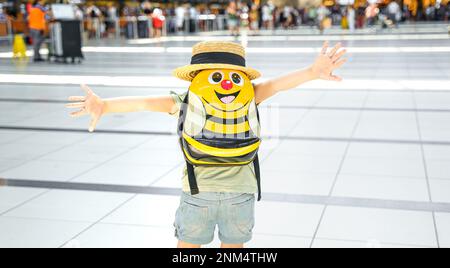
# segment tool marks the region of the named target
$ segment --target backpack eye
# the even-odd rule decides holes
[[[242,86],[244,82],[241,76],[237,73],[232,72],[231,74],[230,72],[230,77],[233,83],[239,86]]]
[[[209,83],[213,84],[217,84],[222,81],[223,77],[223,74],[220,72],[214,72],[211,74],[210,75],[208,79]]]

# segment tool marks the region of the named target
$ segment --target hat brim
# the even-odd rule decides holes
[[[236,65],[226,64],[193,64],[185,66],[178,68],[173,71],[173,75],[178,78],[184,80],[188,81],[192,81],[197,73],[202,70],[215,69],[226,69],[242,71],[247,75],[250,80],[258,79],[261,75],[257,70],[247,67],[240,66]]]

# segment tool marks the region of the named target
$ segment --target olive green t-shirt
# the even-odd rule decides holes
[[[242,166],[222,167],[217,167],[195,166],[194,170],[200,192],[225,192],[248,193],[257,193],[257,184],[254,169],[254,165],[252,164]],[[174,115],[178,117],[180,107],[183,100],[187,93],[181,94],[177,94],[172,92],[171,95],[179,110]],[[183,185],[183,191],[189,192],[190,190],[187,175],[187,169],[184,168],[182,181]]]

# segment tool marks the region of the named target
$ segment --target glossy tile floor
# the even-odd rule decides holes
[[[340,83],[312,82],[273,98],[261,107],[262,127],[266,137],[261,150],[264,200],[257,204],[255,233],[249,247],[450,247],[450,41],[444,24],[432,26],[404,26],[393,33],[368,33],[353,35],[334,33],[322,36],[300,31],[248,37],[248,64],[262,72],[265,79],[305,66],[313,60],[323,39],[340,40],[350,49],[348,65],[337,73],[346,79]],[[184,92],[188,85],[170,76],[171,70],[189,62],[189,48],[197,41],[204,39],[228,39],[217,34],[212,36],[175,37],[156,42],[149,40],[88,42],[85,48],[86,59],[82,65],[48,63],[34,64],[11,60],[5,46],[0,55],[0,183],[9,185],[0,187],[0,247],[174,247],[176,242],[172,225],[179,200],[181,170],[183,163],[174,132],[177,122],[168,115],[147,113],[121,114],[103,117],[95,134],[87,133],[88,118],[72,119],[64,107],[67,96],[83,94],[76,84],[87,83],[102,97],[167,94],[171,91]],[[209,246],[216,247],[220,242],[216,240]]]

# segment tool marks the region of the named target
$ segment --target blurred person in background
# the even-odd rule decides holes
[[[196,32],[197,28],[198,15],[199,13],[196,7],[189,5],[188,11],[189,17],[189,32],[194,33],[192,32]]]
[[[395,1],[393,1],[389,3],[387,7],[387,14],[388,18],[392,21],[393,24],[397,26],[401,18],[401,12],[400,5]]]
[[[2,5],[0,2],[0,21],[2,21],[3,22],[8,20],[7,13],[6,15],[6,10]]]
[[[450,14],[450,1],[448,1],[445,8],[445,13],[444,20],[447,21],[449,20]]]
[[[330,23],[330,19],[327,17],[330,15],[330,11],[329,10],[324,4],[321,4],[319,8],[317,10],[317,21],[320,32],[322,34],[325,28],[329,28],[331,26]]]
[[[356,12],[352,5],[349,5],[347,8],[347,12],[346,16],[348,24],[348,29],[349,27],[350,32],[354,32],[355,28],[356,18]]]
[[[360,29],[364,28],[365,22],[365,7],[362,5],[356,9],[356,28]]]
[[[152,15],[153,29],[153,36],[154,38],[158,38],[162,36],[162,30],[165,22],[165,18],[161,9],[159,8],[155,8],[153,11]]]
[[[379,10],[377,4],[373,3],[368,6],[365,11],[365,15],[368,27],[369,26],[374,26],[375,22],[376,22],[376,18],[379,12]]]
[[[101,29],[100,28],[100,19],[102,15],[100,9],[91,2],[87,8],[86,9],[87,22],[88,36],[90,38],[94,38]]]
[[[313,6],[312,6],[308,8],[307,13],[307,19],[308,25],[311,27],[315,27],[313,26],[317,25],[317,8]]]
[[[83,21],[84,17],[84,13],[82,9],[81,9],[79,5],[73,5],[75,17],[78,20]]]
[[[257,33],[257,32],[259,29],[259,19],[260,21],[259,10],[258,5],[254,4],[251,7],[251,9],[249,15],[250,25],[250,29],[254,32],[252,33]]]
[[[272,4],[271,6],[271,1],[268,1],[267,3],[262,6],[262,17],[263,27],[266,29],[272,29],[273,27],[273,11],[274,9]]]
[[[439,3],[438,8],[436,12],[437,18],[435,18],[441,21],[445,20],[445,15],[446,7],[443,2]]]
[[[434,5],[430,4],[429,4],[425,10],[425,14],[426,20],[431,21],[435,19],[435,9]]]
[[[227,23],[229,31],[232,36],[238,36],[239,34],[239,14],[237,6],[237,3],[234,1],[230,1],[230,2],[226,10],[227,19]]]
[[[186,19],[186,15],[187,11],[185,6],[180,4],[175,9],[176,23],[176,27],[178,32],[183,32],[184,28],[184,23]]]
[[[286,30],[287,29],[292,26],[293,22],[293,18],[292,13],[293,13],[292,9],[294,9],[290,6],[286,5],[287,6],[284,6],[282,13],[283,22],[283,26]]]
[[[106,16],[107,16],[106,26],[107,32],[108,35],[115,32],[116,28],[116,23],[118,20],[119,19],[117,9],[114,4],[110,3],[109,3]]]
[[[32,7],[30,9],[28,19],[28,25],[30,30],[30,34],[32,39],[34,54],[34,62],[39,62],[44,61],[40,54],[40,49],[45,39],[44,34],[46,27],[46,17],[48,11],[45,6],[46,2],[45,0],[39,0],[34,2]]]

